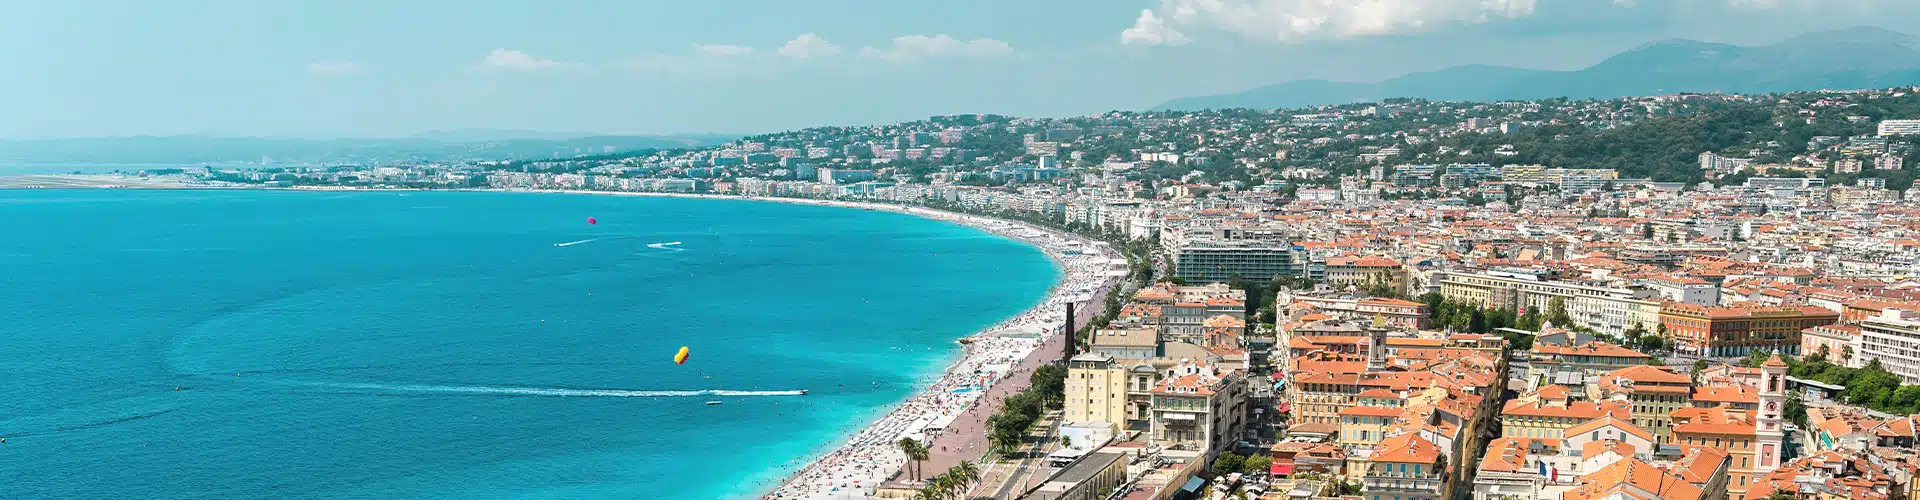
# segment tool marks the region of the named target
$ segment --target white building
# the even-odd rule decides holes
[[[1920,120],[1882,120],[1878,126],[1878,135],[1884,137],[1888,136],[1909,135],[1920,135]]]
[[[1885,309],[1881,315],[1867,318],[1860,323],[1861,332],[1859,360],[1863,364],[1877,359],[1883,368],[1900,377],[1907,384],[1920,383],[1920,313],[1895,309]]]

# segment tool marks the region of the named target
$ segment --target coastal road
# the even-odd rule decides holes
[[[1013,498],[1016,494],[1024,492],[1036,484],[1038,480],[1045,480],[1044,476],[1037,479],[1031,477],[1048,469],[1045,462],[1047,454],[1054,448],[1056,433],[1061,422],[1056,418],[1049,418],[1039,440],[1029,444],[1024,451],[1024,457],[1013,466],[1007,481],[996,490],[993,498]]]
[[[988,390],[974,407],[970,408],[929,444],[930,458],[923,465],[923,470],[928,474],[936,474],[944,471],[962,461],[978,461],[984,456],[988,446],[985,421],[999,410],[1002,401],[1007,397],[1030,386],[1030,377],[1034,370],[1060,357],[1064,348],[1064,335],[1057,335],[1037,349],[1018,365],[1010,376]]]
[[[927,474],[938,474],[963,461],[979,462],[984,457],[989,446],[985,424],[987,418],[998,412],[1005,398],[1029,387],[1031,374],[1039,367],[1058,360],[1063,354],[1068,335],[1056,335],[1036,349],[1013,369],[1011,374],[986,392],[975,405],[952,422],[947,429],[928,444],[930,458],[921,465]],[[1076,322],[1084,326],[1099,310],[1095,308],[1104,303],[1106,294],[1113,293],[1111,283],[1095,293],[1090,302],[1076,317]]]

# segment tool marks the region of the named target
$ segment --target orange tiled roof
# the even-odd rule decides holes
[[[1684,408],[1673,411],[1670,418],[1676,423],[1672,426],[1673,433],[1735,435],[1754,435],[1756,428],[1752,412],[1722,407],[1712,408]]]
[[[1645,498],[1642,492],[1649,493],[1655,498],[1666,500],[1698,500],[1704,497],[1704,490],[1680,478],[1651,465],[1633,458],[1626,458],[1581,477],[1582,485],[1566,492],[1562,496],[1563,500],[1594,500],[1606,497],[1617,492]]]
[[[1370,458],[1370,462],[1381,463],[1407,463],[1430,464],[1434,463],[1441,453],[1436,445],[1414,433],[1404,433],[1387,438],[1376,445]]]

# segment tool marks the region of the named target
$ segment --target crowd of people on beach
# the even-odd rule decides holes
[[[1042,304],[963,341],[966,354],[936,381],[864,429],[843,428],[848,439],[835,450],[805,464],[764,498],[785,500],[802,499],[853,499],[869,497],[878,485],[896,474],[908,460],[897,444],[904,436],[926,441],[959,416],[980,404],[987,389],[1006,378],[1018,364],[1052,336],[1064,332],[1064,307],[1068,302],[1089,301],[1087,290],[1104,290],[1112,284],[1108,272],[1110,256],[1105,251],[1083,247],[1078,239],[1020,224],[989,218],[923,209],[907,209],[916,215],[964,224],[1034,244],[1062,265],[1065,277]],[[1076,306],[1085,310],[1093,304],[1081,303]]]

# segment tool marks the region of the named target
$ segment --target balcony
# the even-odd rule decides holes
[[[1390,472],[1392,473],[1370,473],[1364,477],[1365,492],[1387,492],[1398,491],[1436,493],[1442,489],[1443,479],[1442,475],[1427,473],[1421,474]]]

